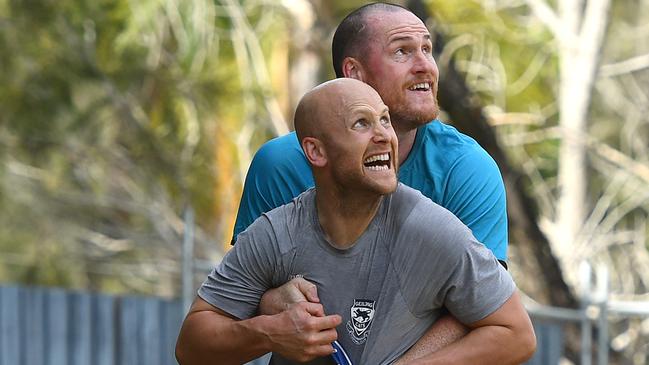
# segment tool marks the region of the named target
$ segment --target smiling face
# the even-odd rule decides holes
[[[314,137],[300,137],[307,157],[313,165],[315,175],[321,174],[327,177],[334,189],[347,193],[356,192],[367,192],[385,194],[393,192],[397,185],[397,163],[396,159],[398,144],[396,136],[391,124],[388,109],[379,96],[371,87],[359,81],[351,79],[335,79],[311,91],[317,94],[310,96],[318,106],[308,113],[317,116],[318,122],[310,122]],[[296,124],[298,120],[297,114],[305,111],[298,108],[296,115]]]
[[[389,12],[378,10],[366,15],[365,22],[370,27],[366,50],[358,59],[363,70],[360,79],[373,87],[381,96],[390,109],[390,113],[397,129],[407,131],[438,117],[439,111],[437,100],[438,69],[432,54],[432,46],[430,33],[420,19],[408,11],[404,10]]]

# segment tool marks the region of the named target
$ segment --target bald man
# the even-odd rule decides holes
[[[408,350],[442,314],[444,307],[471,330],[465,337],[421,360],[428,364],[516,364],[530,357],[535,347],[534,332],[511,278],[491,252],[475,240],[470,230],[451,213],[423,196],[417,191],[397,182],[397,138],[391,124],[388,108],[371,86],[353,79],[337,79],[318,86],[303,97],[296,111],[295,126],[302,148],[313,169],[315,186],[292,201],[263,215],[239,236],[237,244],[211,273],[201,287],[180,332],[176,352],[180,364],[240,364],[268,352],[273,352],[271,364],[291,364],[307,361],[312,364],[332,364],[332,341],[338,340],[354,364],[390,364]],[[317,285],[320,303],[296,302],[278,315],[257,315],[258,304],[264,292],[296,277],[301,277]]]

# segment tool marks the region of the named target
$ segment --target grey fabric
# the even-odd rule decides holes
[[[460,322],[469,323],[482,319],[500,307],[513,293],[515,286],[511,278],[489,250],[475,240],[469,229],[451,213],[409,187],[399,184],[396,192],[384,198],[376,215],[364,233],[350,249],[340,250],[329,245],[318,223],[315,204],[315,189],[308,190],[290,203],[264,214],[239,236],[237,243],[199,289],[199,297],[240,319],[254,317],[261,296],[267,289],[276,287],[299,275],[316,284],[321,301],[327,314],[337,313],[343,317],[343,323],[338,329],[339,340],[355,364],[380,364],[392,362],[410,348],[439,317],[445,306]],[[292,363],[273,355],[272,365]]]

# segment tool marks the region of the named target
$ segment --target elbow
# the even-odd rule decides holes
[[[176,344],[175,351],[175,355],[177,362],[181,365],[185,365],[186,363],[186,358],[184,348],[182,345],[180,337]]]
[[[537,342],[535,334],[532,325],[525,332],[517,336],[518,340],[518,346],[520,358],[515,362],[518,364],[523,363],[529,360],[534,354],[536,350],[537,346]]]
[[[197,349],[195,348],[192,349],[191,342],[183,332],[183,328],[178,336],[175,348],[175,355],[178,365],[185,365],[196,364],[197,359],[194,357],[197,353]]]

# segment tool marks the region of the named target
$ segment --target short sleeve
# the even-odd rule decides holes
[[[493,159],[483,150],[479,148],[474,148],[458,158],[448,172],[444,200],[440,204],[452,212],[464,223],[469,227],[476,238],[492,251],[499,260],[506,261],[507,257],[508,237],[506,196],[504,184],[498,167]]]
[[[266,217],[262,216],[240,235],[238,242],[224,257],[219,265],[213,269],[198,291],[198,295],[208,303],[240,319],[250,318],[256,314],[261,297],[268,289],[273,287],[274,276],[281,265],[281,257],[273,244],[277,239],[269,221]]]
[[[233,245],[237,240],[237,235],[243,231],[262,214],[289,202],[301,193],[314,185],[311,169],[298,143],[295,132],[272,140],[263,145],[255,155],[248,170],[236,220],[232,240]]]
[[[443,304],[453,316],[465,324],[469,324],[484,318],[498,309],[510,298],[515,289],[515,285],[510,275],[498,262],[490,251],[483,245],[471,237],[458,247],[465,246],[464,250],[455,252],[455,260],[442,291],[445,295]]]

